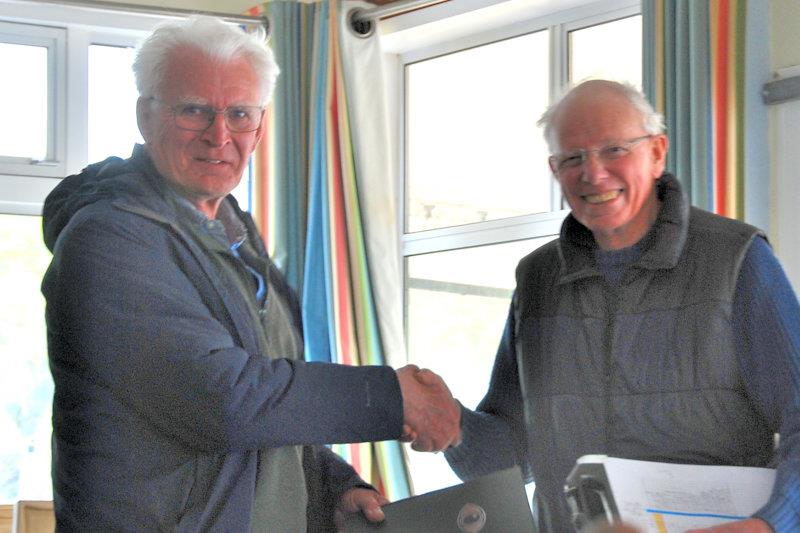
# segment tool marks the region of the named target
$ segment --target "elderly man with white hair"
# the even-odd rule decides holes
[[[462,410],[463,443],[445,452],[451,466],[463,479],[518,463],[536,487],[535,501],[541,532],[574,531],[564,491],[565,480],[579,457],[592,454],[677,463],[777,467],[776,483],[769,501],[752,516],[714,527],[713,532],[800,532],[800,310],[796,296],[761,230],[690,206],[677,178],[664,172],[668,142],[661,118],[635,88],[608,80],[593,80],[577,85],[547,111],[541,120],[551,152],[549,164],[571,209],[557,238],[523,258],[516,269],[516,288],[487,393],[476,411]]]
[[[385,499],[323,444],[396,439],[412,431],[434,448],[442,449],[459,441],[459,413],[439,376],[410,366],[397,370],[382,366],[359,367],[303,362],[303,334],[296,297],[269,258],[252,220],[229,193],[238,185],[250,156],[264,132],[264,114],[279,70],[262,38],[213,18],[194,17],[157,28],[140,48],[134,66],[140,96],[136,110],[145,145],[136,146],[130,159],[110,158],[64,180],[47,198],[44,209],[44,237],[54,256],[41,287],[46,298],[50,364],[55,384],[53,412],[53,467],[54,501],[58,531],[331,531],[346,512],[363,511],[370,520],[380,520]]]

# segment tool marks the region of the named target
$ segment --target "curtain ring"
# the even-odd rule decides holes
[[[373,20],[360,18],[365,11],[362,9],[356,8],[349,11],[347,15],[348,25],[354,35],[360,38],[369,38],[374,32],[375,28],[375,24]]]

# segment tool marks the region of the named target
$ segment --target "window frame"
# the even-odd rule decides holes
[[[64,171],[65,151],[65,133],[66,71],[65,67],[67,33],[64,27],[0,20],[0,42],[4,43],[47,48],[47,74],[48,84],[46,93],[48,101],[46,152],[44,159],[38,160],[30,158],[9,156],[0,153],[0,174],[49,177],[58,176]]]
[[[51,132],[52,151],[48,149],[48,159],[38,164],[23,158],[0,157],[0,214],[40,215],[44,200],[53,187],[64,177],[78,172],[88,164],[88,47],[93,44],[112,46],[134,46],[151,31],[156,24],[183,16],[132,12],[114,8],[27,2],[16,0],[0,0],[0,39],[8,34],[2,27],[9,25],[24,37],[27,31],[60,34],[54,45],[54,53],[49,54],[48,61],[54,63],[51,68],[55,75],[49,78],[52,82],[53,128]]]
[[[569,210],[562,198],[560,188],[554,177],[549,176],[551,187],[551,211],[410,233],[405,231],[406,203],[406,117],[405,74],[407,65],[538,31],[548,31],[550,43],[550,101],[554,100],[569,85],[568,44],[568,32],[641,14],[641,3],[628,0],[619,1],[609,0],[544,15],[466,35],[447,41],[415,47],[408,47],[387,60],[393,66],[388,74],[393,90],[397,121],[393,126],[395,132],[397,152],[395,161],[397,170],[396,189],[400,249],[399,254],[404,265],[406,258],[414,255],[556,235]],[[403,26],[402,22],[394,22],[395,25]]]
[[[566,87],[571,81],[569,78],[569,36],[571,32],[581,30],[595,26],[620,20],[637,15],[641,15],[642,10],[640,6],[632,7],[618,9],[607,13],[590,15],[579,19],[570,21],[562,24],[562,30],[559,36],[559,45],[562,53],[561,62],[562,69],[560,76],[562,87]]]
[[[409,18],[416,17],[419,31],[409,30],[412,24],[403,20],[404,15],[388,19],[382,31],[396,31],[403,35],[392,35],[385,42],[386,72],[391,110],[390,129],[393,140],[392,164],[395,171],[395,197],[398,201],[396,224],[399,240],[397,253],[401,263],[400,292],[405,339],[410,337],[408,259],[421,254],[445,252],[460,249],[558,236],[564,219],[570,213],[555,177],[548,173],[551,211],[413,232],[407,232],[406,206],[406,65],[543,30],[549,32],[549,98],[551,102],[569,86],[569,32],[583,28],[641,14],[641,4],[634,0],[606,0],[589,4],[589,0],[576,0],[562,4],[574,6],[578,1],[586,5],[564,9],[558,13],[536,14],[524,19],[506,14],[504,23],[494,25],[487,15],[490,9],[480,10],[470,30],[437,32],[435,10],[446,11],[450,6],[448,2],[429,8],[410,13]],[[407,350],[388,362],[394,366],[407,365],[410,354],[408,345]],[[452,35],[439,43],[431,39],[438,33]],[[463,12],[452,13],[454,19],[468,17]],[[439,467],[426,459],[429,468]],[[531,483],[527,488],[530,498],[533,488]],[[407,458],[409,469],[415,461]],[[414,37],[422,44],[414,46]],[[417,466],[425,469],[425,462]],[[492,352],[485,357],[494,357]]]
[[[396,294],[402,304],[403,328],[407,337],[406,258],[417,254],[441,252],[463,248],[557,235],[563,220],[569,211],[556,180],[551,176],[551,212],[533,214],[410,233],[406,233],[405,130],[405,68],[408,64],[541,30],[550,30],[550,100],[555,99],[568,84],[568,40],[570,31],[641,14],[641,3],[637,0],[604,0],[598,3],[587,0],[565,0],[557,4],[516,8],[493,3],[444,3],[381,20],[378,25],[384,57],[390,141],[393,149],[388,155],[394,178],[394,197],[397,201],[395,224],[399,237],[396,252],[402,266]],[[408,363],[408,355],[400,352],[389,358],[388,363],[397,367]],[[491,10],[510,8],[493,16]]]
[[[190,12],[170,14],[136,13],[124,10],[124,6],[64,5],[17,0],[0,0],[0,38],[7,42],[22,40],[22,44],[40,44],[27,34],[35,36],[42,34],[51,40],[46,42],[54,52],[48,54],[49,69],[56,71],[56,76],[48,76],[49,90],[54,92],[52,110],[55,127],[50,130],[52,146],[52,165],[33,165],[25,158],[0,157],[0,214],[15,216],[40,216],[45,197],[65,176],[78,172],[87,165],[89,149],[89,51],[90,45],[133,47],[160,22],[185,17]]]

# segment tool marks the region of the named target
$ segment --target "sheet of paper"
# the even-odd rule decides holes
[[[661,533],[681,533],[688,529],[707,527],[748,517],[767,502],[774,482],[775,471],[771,469],[744,467],[683,465],[621,459],[609,457],[604,462],[607,477],[621,518],[646,532]]]

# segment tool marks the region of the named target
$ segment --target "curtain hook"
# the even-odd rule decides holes
[[[348,26],[355,36],[362,38],[369,38],[374,32],[375,28],[375,24],[373,20],[362,18],[364,11],[363,9],[356,8],[350,10],[347,15],[348,19]]]

